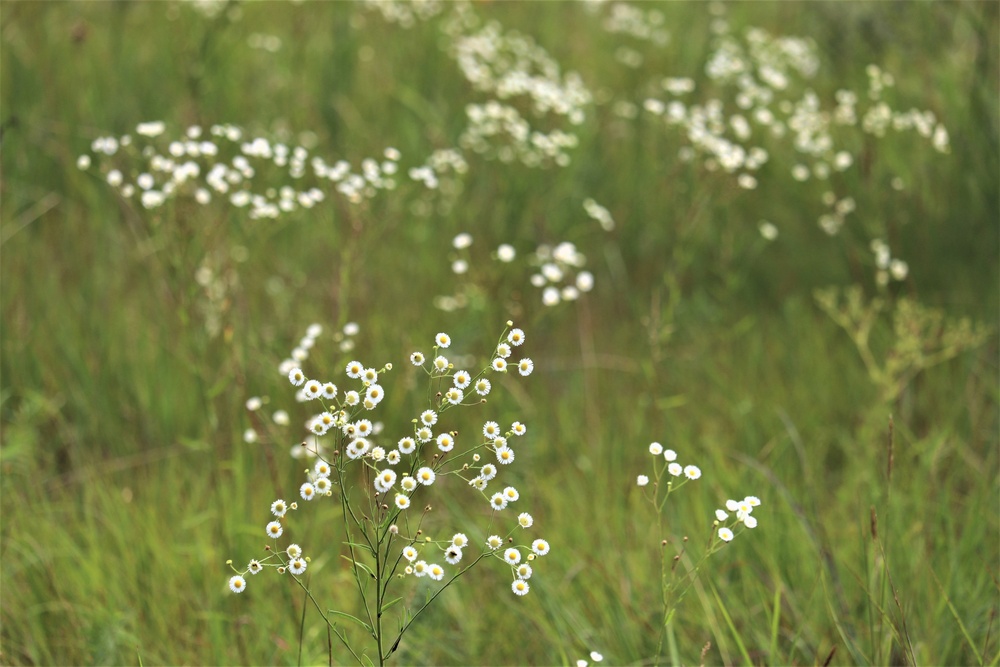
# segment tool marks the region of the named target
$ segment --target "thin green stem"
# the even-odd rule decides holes
[[[421,613],[442,593],[456,580],[475,566],[478,562],[493,552],[483,552],[471,563],[466,567],[457,573],[425,602],[410,618],[403,626],[400,630],[392,646],[389,651],[389,655],[397,649],[401,639],[405,632]]]
[[[345,636],[343,636],[333,623],[329,619],[310,591],[298,578],[293,576],[293,580],[304,590],[308,598],[314,605],[316,609],[333,633],[337,635],[341,642],[352,655],[359,664],[363,664],[362,660],[350,645]]]

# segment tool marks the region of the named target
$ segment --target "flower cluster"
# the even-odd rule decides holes
[[[602,24],[603,29],[610,33],[625,34],[637,40],[650,42],[657,46],[663,47],[669,42],[670,34],[664,27],[665,19],[663,13],[655,9],[645,10],[637,6],[622,2],[615,2],[610,5],[610,10]]]
[[[390,363],[377,369],[354,360],[346,364],[345,373],[348,383],[343,387],[324,379],[310,379],[298,365],[287,370],[287,377],[304,401],[318,403],[321,409],[306,422],[310,434],[302,446],[316,458],[297,493],[306,502],[334,496],[335,486],[351,517],[349,493],[345,488],[355,476],[347,476],[349,467],[358,466],[368,485],[364,491],[370,502],[378,538],[372,538],[370,524],[360,521],[357,526],[374,551],[390,547],[392,540],[405,541],[399,556],[405,563],[404,575],[443,580],[447,570],[436,562],[440,557],[448,565],[459,565],[471,540],[463,533],[457,533],[447,540],[432,540],[419,528],[423,516],[409,517],[414,496],[446,478],[459,478],[479,494],[490,517],[488,532],[495,530],[521,498],[521,492],[511,484],[500,487],[500,471],[515,461],[514,440],[525,437],[528,428],[517,420],[504,430],[496,421],[486,421],[478,439],[461,442],[457,430],[444,428],[442,418],[452,408],[485,404],[498,374],[513,373],[528,377],[535,367],[531,358],[514,354],[525,343],[525,332],[509,323],[483,368],[476,373],[457,368],[446,356],[453,343],[448,333],[437,333],[430,356],[416,350],[410,356],[410,363],[425,372],[431,387],[438,389],[422,412],[412,420],[412,431],[401,437],[389,451],[372,440],[378,429],[365,415],[378,407],[386,395],[379,380],[394,366]],[[504,561],[512,568],[512,591],[519,596],[528,593],[533,561],[549,553],[549,543],[541,538],[520,545],[511,535],[532,527],[535,521],[529,512],[519,512],[506,535],[492,534],[486,539],[473,563],[488,556]],[[261,564],[277,558],[279,571],[300,574],[308,562],[297,545],[281,550],[275,542],[268,559],[252,562],[231,580],[230,587],[237,593],[246,587],[245,575],[258,572]],[[265,533],[275,541],[283,535],[285,512],[298,506],[278,499],[271,508],[274,518],[265,528]],[[312,326],[292,357],[304,360],[321,328]],[[261,398],[251,398],[246,404],[251,413],[261,409]]]
[[[589,217],[597,221],[603,230],[609,232],[613,230],[615,226],[615,222],[608,209],[601,205],[591,198],[586,198],[583,203],[583,207]]]
[[[246,406],[256,424],[244,432],[244,440],[249,443],[257,442],[263,432],[270,431],[274,426],[286,427],[291,423],[288,411],[281,409],[276,410],[271,414],[270,424],[264,419],[257,416],[263,405],[269,401],[268,397],[254,396],[247,400]],[[307,328],[305,334],[278,367],[278,372],[283,378],[287,378],[307,360],[323,331],[322,325],[314,323]],[[356,322],[348,322],[341,330],[333,333],[332,340],[337,343],[341,352],[348,352],[354,349],[354,338],[361,330]],[[296,459],[307,458],[311,459],[324,452],[322,443],[318,443],[318,448],[307,443],[297,443],[290,448],[291,457]],[[314,399],[307,390],[307,386],[303,381],[295,395],[295,400],[301,404]],[[315,422],[323,417],[322,413],[311,415],[305,422],[305,428],[311,431]],[[375,422],[372,427],[372,434],[376,435],[381,432],[382,426],[381,422]]]
[[[888,244],[880,239],[873,239],[870,244],[870,248],[875,257],[876,271],[876,284],[883,287],[887,285],[891,279],[897,281],[902,281],[906,279],[909,269],[908,264],[903,260],[892,257]]]
[[[596,651],[591,651],[589,654],[590,659],[595,663],[603,661],[604,657],[602,654]],[[587,659],[578,659],[576,662],[576,667],[588,667],[589,663]]]
[[[207,205],[215,199],[222,199],[232,206],[247,209],[249,217],[272,219],[293,211],[312,208],[324,201],[330,187],[354,204],[373,197],[381,190],[395,189],[400,152],[388,147],[379,159],[363,159],[357,172],[348,161],[340,160],[331,165],[320,156],[311,155],[306,145],[315,143],[315,135],[305,134],[297,146],[259,136],[251,138],[243,128],[229,124],[215,124],[206,131],[199,126],[191,126],[180,136],[170,138],[165,135],[167,125],[161,121],[139,123],[133,135],[98,137],[90,145],[93,156],[102,160],[100,171],[105,181],[127,199],[136,198],[145,209],[156,209],[173,197],[187,195],[200,205]],[[78,157],[78,168],[90,169],[94,160],[89,153]]]
[[[583,293],[591,291],[594,286],[594,279],[590,271],[582,270],[586,263],[586,257],[570,242],[561,242],[554,247],[544,244],[538,246],[532,259],[538,270],[529,279],[533,286],[542,290],[542,303],[547,306],[554,306],[563,301],[575,301]]]
[[[451,39],[450,51],[467,81],[478,91],[490,97],[485,103],[474,103],[465,107],[469,123],[458,141],[462,148],[507,162],[517,161],[532,167],[554,163],[563,167],[571,161],[567,150],[576,146],[579,140],[573,132],[555,127],[547,131],[535,127],[517,108],[517,100],[524,100],[536,118],[555,120],[565,118],[571,126],[583,123],[586,108],[592,103],[592,96],[579,75],[573,72],[563,74],[557,62],[529,37],[513,31],[504,31],[498,22],[482,23],[468,4],[456,4],[443,29]]]
[[[775,151],[790,148],[798,156],[791,168],[791,176],[796,182],[824,181],[855,166],[856,158],[850,147],[859,145],[856,128],[875,137],[884,137],[890,129],[897,132],[913,131],[929,141],[937,152],[949,152],[948,132],[931,111],[912,109],[897,112],[882,97],[894,84],[893,77],[874,64],[868,66],[867,108],[862,106],[858,94],[850,90],[837,90],[833,106],[826,106],[807,84],[820,68],[816,45],[805,38],[774,36],[759,28],[749,27],[741,36],[733,33],[724,17],[713,21],[714,46],[705,66],[706,75],[719,90],[719,95],[696,104],[684,98],[696,89],[690,78],[669,77],[662,80],[665,98],[652,97],[644,101],[646,111],[659,118],[667,127],[679,129],[688,141],[678,155],[684,162],[700,157],[706,170],[730,173],[741,188],[754,189],[760,185],[757,173]],[[854,205],[852,197],[823,193],[823,202],[830,210],[818,216],[817,223],[829,235],[837,234]]]
[[[445,3],[440,0],[410,0],[406,2],[399,0],[364,0],[363,6],[371,11],[377,11],[386,22],[397,25],[402,28],[407,29],[414,27],[417,23],[426,21],[435,17],[443,11]]]
[[[674,485],[671,479],[669,483],[676,489],[688,480],[693,481],[701,478],[701,469],[694,465],[682,466],[678,461],[678,455],[673,449],[665,449],[659,442],[652,442],[649,446],[648,450],[650,454],[656,457],[662,456],[664,460],[663,465],[654,471],[654,482],[658,483],[665,471],[670,477],[677,478],[683,477],[679,483]],[[641,487],[647,486],[651,479],[646,475],[638,475],[636,484]]]
[[[542,290],[542,303],[547,306],[554,306],[562,302],[570,302],[579,299],[581,294],[591,291],[594,286],[594,275],[582,268],[586,265],[586,257],[571,242],[562,242],[553,247],[543,243],[525,260],[533,271],[529,279],[532,285]],[[453,250],[450,256],[452,272],[466,278],[453,295],[440,295],[435,297],[434,306],[442,310],[452,311],[466,307],[475,295],[482,292],[475,269],[484,265],[487,260],[474,258],[471,253],[473,238],[469,233],[459,233],[452,241]],[[511,244],[502,244],[490,255],[491,259],[502,264],[511,264],[518,256],[516,249]],[[595,215],[609,215],[604,207],[594,204],[597,208]]]
[[[752,529],[757,526],[757,520],[752,514],[753,509],[761,504],[760,499],[755,496],[748,496],[739,501],[731,499],[727,500],[725,504],[726,509],[716,509],[715,514],[715,520],[714,525],[719,526],[716,534],[722,542],[729,542],[735,537],[734,528],[738,530],[741,528]],[[732,518],[729,513],[733,513]]]

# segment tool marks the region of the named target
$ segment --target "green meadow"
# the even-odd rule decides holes
[[[509,438],[517,458],[482,495],[453,474],[420,491],[407,511],[435,541],[466,532],[478,554],[491,528],[490,494],[512,484],[521,497],[500,519],[530,511],[535,524],[513,535],[547,539],[552,552],[535,560],[528,595],[514,595],[509,565],[489,557],[449,585],[404,634],[389,663],[459,665],[695,664],[1000,665],[1000,530],[998,350],[1000,221],[1000,10],[988,2],[561,3],[135,2],[44,3],[8,0],[0,5],[0,663],[16,665],[121,664],[379,664],[382,657],[361,624],[330,614],[358,657],[332,635],[304,588],[326,609],[364,616],[339,494],[308,503],[298,493],[314,461],[291,456],[317,407],[297,401],[285,362],[296,347],[304,375],[350,388],[344,366],[353,359],[380,370],[385,400],[361,416],[379,424],[372,442],[390,451],[451,381],[426,382],[409,353],[446,354],[473,373],[488,364],[507,321],[524,330],[532,374],[496,373],[485,405],[469,388],[463,406],[443,413],[462,450],[490,420],[525,423],[527,435]],[[229,579],[290,541],[303,546],[310,562],[298,581],[269,567],[234,595]],[[391,582],[402,602],[385,612],[386,627],[443,586],[404,575]],[[748,495],[759,498],[752,530],[739,521],[732,542],[721,542],[715,511]],[[277,498],[299,502],[277,543],[264,535]],[[661,472],[668,460],[649,451],[655,441],[701,471],[698,480]],[[355,500],[372,490],[354,460]],[[323,328],[308,351],[300,340],[314,322]],[[685,480],[656,512],[669,480]],[[451,348],[433,351],[438,332],[451,336]]]

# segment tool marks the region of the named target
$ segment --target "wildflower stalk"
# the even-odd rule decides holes
[[[488,496],[486,486],[507,465],[513,462],[516,454],[509,442],[526,434],[527,426],[515,420],[507,430],[492,420],[482,426],[482,438],[456,447],[459,431],[438,422],[454,408],[484,404],[491,389],[486,373],[508,373],[508,356],[525,341],[523,330],[505,328],[489,357],[493,359],[479,374],[456,369],[440,351],[451,347],[451,337],[441,332],[435,338],[433,362],[428,369],[422,352],[411,353],[410,362],[426,371],[430,389],[423,412],[411,422],[412,433],[401,438],[390,452],[379,444],[381,426],[363,417],[363,411],[373,410],[385,396],[379,377],[393,367],[386,363],[379,371],[352,360],[346,367],[346,375],[362,385],[358,390],[341,391],[334,383],[308,379],[297,365],[286,370],[290,383],[299,389],[299,400],[320,402],[322,412],[313,416],[306,427],[313,435],[295,451],[316,459],[298,493],[307,504],[338,493],[345,534],[343,542],[364,612],[356,615],[333,609],[323,611],[301,576],[311,561],[297,543],[280,549],[268,546],[269,556],[250,562],[243,571],[235,568],[228,587],[239,594],[248,586],[244,575],[255,575],[267,567],[292,576],[326,622],[331,663],[334,632],[359,664],[376,664],[374,659],[349,645],[347,634],[336,627],[334,615],[346,618],[361,626],[372,640],[378,655],[377,664],[382,666],[397,649],[408,628],[440,594],[487,556],[504,562],[512,573],[511,591],[520,597],[530,592],[531,561],[550,552],[549,543],[544,538],[517,545],[512,533],[530,528],[535,521],[526,511],[519,514],[504,538],[490,534],[481,552],[445,582],[446,569],[432,559],[418,560],[422,551],[443,557],[448,565],[458,565],[470,541],[466,533],[456,533],[449,539],[433,539],[420,528],[431,506],[426,504],[423,514],[410,518],[411,497],[442,479],[454,479],[474,488],[490,508],[487,532],[492,530],[499,513],[522,497],[514,485]],[[390,595],[393,580],[411,576],[443,583],[413,612],[404,608],[397,631],[388,631],[383,621],[387,611],[403,598]],[[298,509],[298,504],[278,499],[270,507],[275,519],[266,525],[267,537],[276,540],[284,535],[287,511]],[[530,375],[535,365],[529,357],[509,362],[521,377]],[[310,348],[319,331],[311,326],[304,349]],[[251,411],[261,408],[262,398],[247,402]],[[333,447],[326,448],[321,438],[329,433]],[[300,655],[304,633],[304,606],[300,632]]]
[[[741,501],[727,500],[725,504],[728,511],[736,514],[734,520],[722,509],[716,510],[712,530],[700,558],[679,575],[678,567],[687,554],[688,536],[682,538],[683,546],[679,553],[669,556],[667,548],[670,543],[664,525],[664,509],[671,494],[682,486],[701,477],[701,470],[694,465],[682,466],[677,462],[678,454],[671,449],[665,449],[657,441],[649,445],[649,453],[658,458],[662,455],[663,463],[654,467],[652,491],[645,494],[646,499],[655,510],[661,543],[660,569],[662,619],[655,656],[653,662],[658,666],[663,650],[664,639],[669,637],[671,660],[675,665],[679,662],[671,630],[671,625],[678,607],[696,580],[701,568],[708,559],[734,538],[733,527],[741,530],[754,528],[758,522],[752,515],[753,508],[760,505],[760,500],[754,496],[747,496]],[[637,486],[646,487],[651,480],[645,475],[638,475]],[[722,522],[728,522],[725,526],[719,527]]]

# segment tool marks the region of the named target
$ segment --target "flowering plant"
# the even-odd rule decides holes
[[[394,367],[390,362],[377,370],[355,360],[346,364],[346,376],[358,386],[346,390],[329,381],[308,378],[300,367],[289,369],[288,378],[308,402],[318,402],[320,411],[308,420],[309,435],[304,445],[316,458],[298,492],[304,504],[338,498],[344,518],[344,545],[362,603],[359,614],[323,609],[302,577],[312,560],[301,545],[280,542],[299,503],[277,498],[270,507],[273,520],[264,528],[269,541],[264,556],[234,570],[228,586],[236,594],[247,589],[247,578],[269,568],[291,579],[302,588],[329,628],[359,663],[375,661],[352,645],[336,621],[345,619],[361,627],[373,642],[379,665],[396,651],[406,630],[448,586],[486,558],[502,561],[511,569],[511,591],[520,597],[529,593],[534,560],[550,552],[547,540],[520,538],[520,533],[534,525],[533,516],[525,511],[513,516],[512,505],[519,501],[522,493],[512,485],[500,486],[501,471],[515,461],[514,441],[524,437],[528,428],[517,420],[504,429],[495,421],[486,421],[475,438],[460,437],[458,429],[443,426],[457,408],[485,404],[497,374],[531,375],[534,366],[530,357],[510,358],[525,341],[525,333],[508,322],[486,364],[476,373],[457,368],[445,355],[453,342],[447,333],[437,333],[431,355],[413,351],[408,360],[427,375],[428,386],[425,409],[411,421],[413,431],[402,436],[390,450],[378,444],[375,425],[364,416],[378,407],[386,395],[380,380]],[[423,498],[444,481],[458,479],[480,496],[487,523],[481,534],[457,532],[449,537],[431,538],[421,526],[432,508]],[[393,592],[396,585],[422,586],[425,581],[435,582],[423,602],[412,608],[404,601],[395,630],[386,629],[385,612],[405,598]]]

